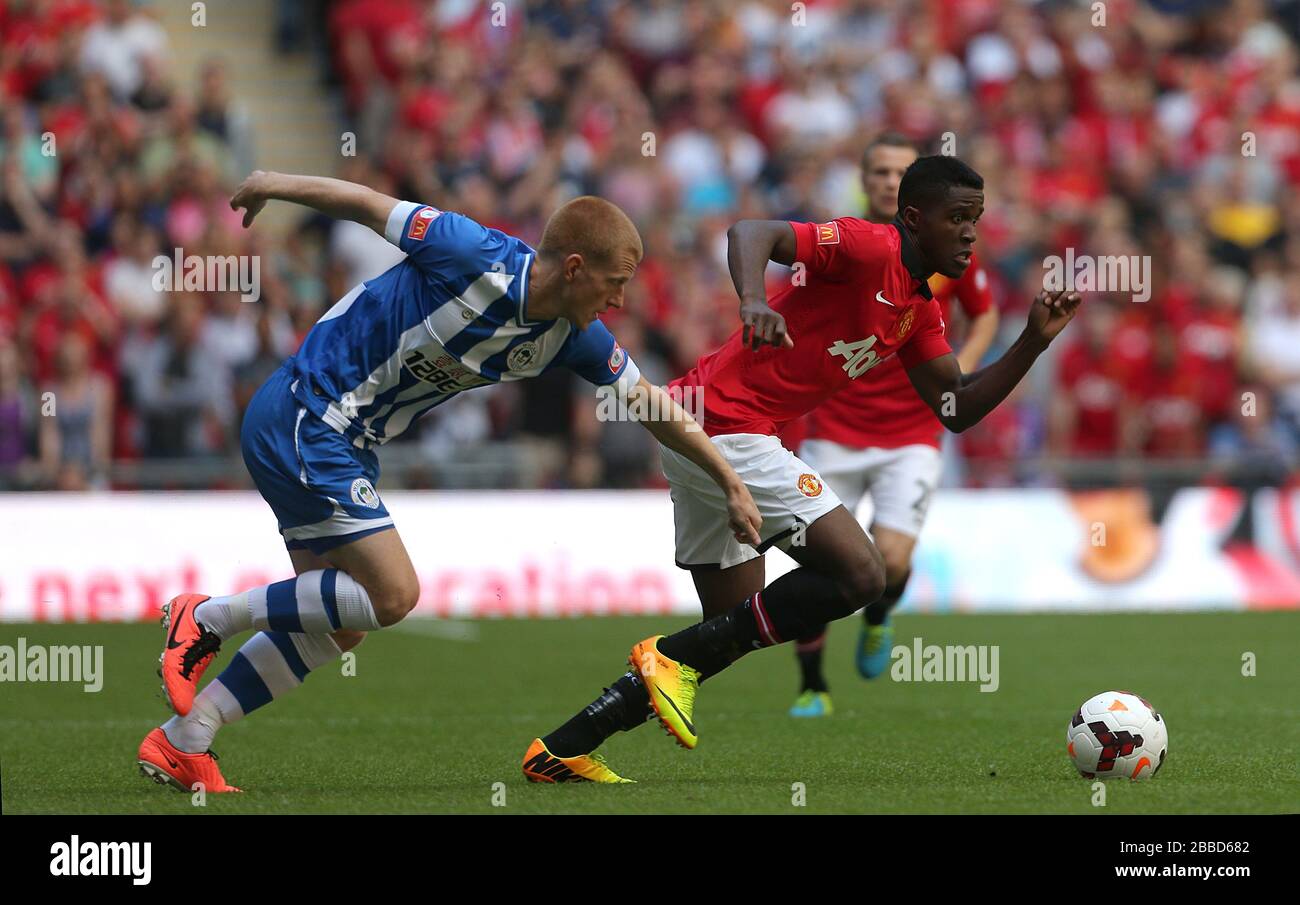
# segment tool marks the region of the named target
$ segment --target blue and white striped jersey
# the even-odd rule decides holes
[[[409,256],[386,272],[352,289],[312,327],[292,361],[294,397],[305,407],[362,448],[384,443],[403,432],[419,414],[475,386],[534,377],[554,367],[567,367],[594,384],[636,384],[640,372],[600,320],[580,332],[564,319],[534,322],[527,318],[527,283],[536,252],[520,240],[455,213],[404,201],[393,208],[384,236]]]

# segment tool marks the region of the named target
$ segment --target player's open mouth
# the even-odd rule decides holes
[[[973,253],[970,251],[963,251],[953,256],[955,260],[965,265],[970,263]]]

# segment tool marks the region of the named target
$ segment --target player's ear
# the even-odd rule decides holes
[[[904,224],[910,229],[915,231],[919,228],[920,214],[919,209],[914,206],[907,206],[901,210],[900,216]]]
[[[585,263],[582,254],[574,252],[565,257],[562,269],[566,279],[571,281],[575,279],[583,268]]]

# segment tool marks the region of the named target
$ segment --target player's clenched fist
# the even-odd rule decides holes
[[[1032,305],[1029,315],[1029,328],[1045,342],[1050,342],[1066,326],[1076,313],[1081,300],[1079,293],[1062,290],[1054,292],[1044,290],[1039,292]]]
[[[768,344],[779,347],[792,348],[794,343],[787,331],[784,317],[773,309],[764,301],[742,302],[741,308],[742,332],[742,345],[753,350]]]
[[[273,174],[256,169],[239,186],[229,202],[232,210],[244,209],[243,226],[248,228],[271,196],[270,184]]]

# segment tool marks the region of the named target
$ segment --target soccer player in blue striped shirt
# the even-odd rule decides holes
[[[255,172],[244,181],[230,202],[249,225],[270,199],[293,202],[371,227],[408,255],[383,274],[352,289],[320,318],[296,353],[261,387],[249,404],[240,433],[243,457],[256,486],[275,513],[297,577],[229,596],[179,595],[163,608],[167,637],[160,673],[176,716],[147,735],[137,762],[144,775],[188,792],[199,781],[209,792],[232,791],[208,751],[215,732],[301,684],[306,675],[360,643],[366,633],[394,624],[412,610],[420,594],[415,569],[376,488],[380,472],[374,448],[401,434],[419,415],[471,387],[530,378],[557,367],[569,368],[597,386],[611,385],[623,402],[636,393],[649,404],[628,409],[654,413],[641,423],[662,443],[703,467],[726,494],[730,521],[738,539],[758,544],[760,516],[745,486],[688,414],[642,376],[598,316],[624,304],[624,288],[644,253],[636,228],[617,206],[593,196],[574,198],[551,215],[537,249],[460,214],[394,198],[339,179]],[[196,695],[197,682],[223,642],[255,630],[219,676]],[[594,757],[578,767],[596,777],[608,769]]]

